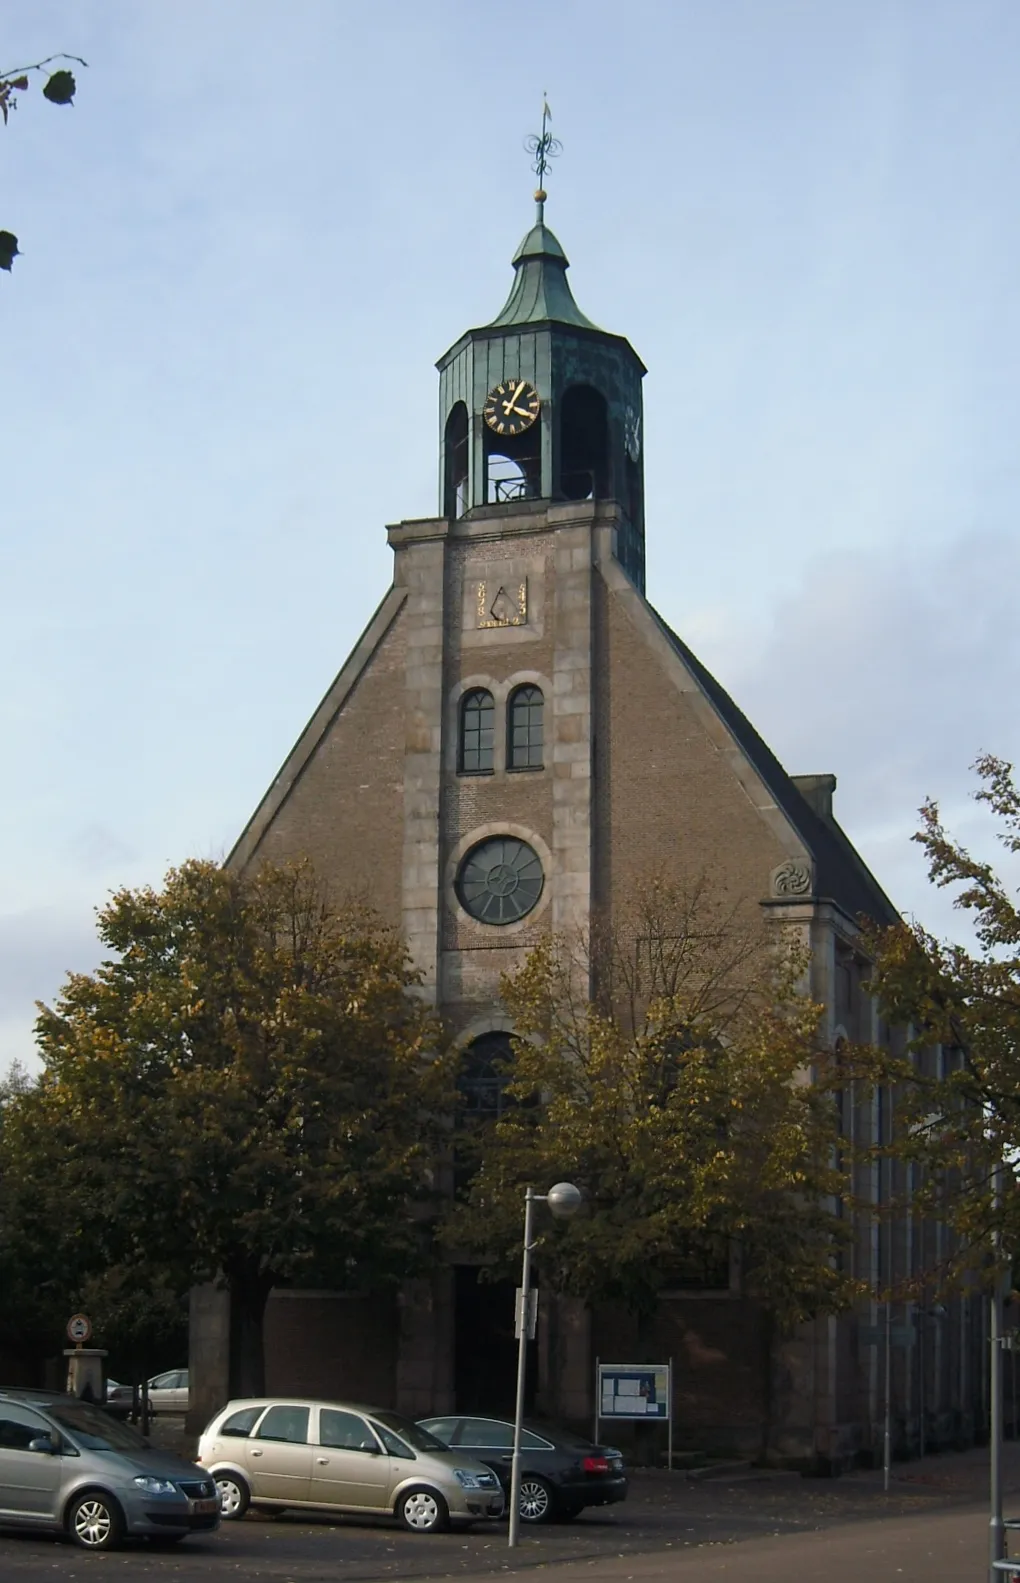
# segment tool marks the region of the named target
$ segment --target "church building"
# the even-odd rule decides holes
[[[498,983],[547,933],[581,934],[629,903],[651,876],[710,874],[769,928],[793,925],[811,949],[812,992],[825,1007],[826,1039],[880,1037],[874,1006],[862,989],[857,919],[894,920],[896,911],[833,816],[833,774],[788,774],[739,708],[646,597],[642,359],[623,335],[599,328],[574,301],[564,249],[546,223],[541,189],[535,222],[514,254],[510,296],[491,322],[465,331],[439,360],[439,513],[389,526],[393,582],[227,859],[235,867],[307,857],[336,891],[363,890],[405,938],[425,989],[462,1049],[466,1080],[480,1083],[509,1036]],[[883,1410],[879,1310],[805,1325],[773,1368],[734,1260],[712,1283],[665,1294],[647,1346],[674,1362],[675,1445],[754,1453],[766,1411],[775,1417],[779,1453],[817,1467],[842,1466],[880,1441]],[[477,1268],[452,1264],[432,1279],[410,1281],[399,1294],[275,1291],[266,1312],[268,1391],[372,1400],[415,1415],[506,1409],[513,1378],[513,1291],[479,1282]],[[981,1372],[983,1298],[962,1298],[933,1329],[919,1370],[915,1348],[893,1354],[896,1435],[907,1445],[920,1411],[928,1415],[930,1443],[970,1439]],[[628,1314],[564,1299],[542,1303],[533,1366],[537,1406],[581,1426],[593,1423],[595,1359],[632,1362],[637,1340]],[[230,1394],[226,1295],[209,1286],[193,1294],[192,1413],[204,1419]],[[882,1255],[870,1227],[859,1242],[865,1265]],[[906,1229],[896,1257],[910,1264]]]

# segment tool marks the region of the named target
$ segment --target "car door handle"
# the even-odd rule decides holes
[[[252,1457],[259,1457],[263,1455],[262,1450],[253,1448],[250,1453]]]
[[[328,1465],[330,1459],[326,1457],[317,1457],[316,1460],[317,1465],[324,1466]]]

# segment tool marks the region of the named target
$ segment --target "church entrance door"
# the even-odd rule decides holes
[[[479,1279],[480,1272],[475,1266],[456,1266],[455,1271],[455,1395],[457,1412],[512,1416],[515,1402],[518,1347],[514,1332],[515,1288],[511,1282],[488,1282]],[[536,1343],[529,1343],[527,1378],[526,1411],[530,1411],[533,1402],[537,1368]]]

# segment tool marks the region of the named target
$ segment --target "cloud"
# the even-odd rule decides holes
[[[97,965],[103,952],[96,935],[92,910],[84,905],[80,909],[42,908],[0,917],[0,1070],[5,1069],[14,1058],[29,1063],[34,1049],[35,1000],[52,1000],[69,970],[88,971]]]
[[[915,547],[827,554],[810,563],[797,590],[777,602],[766,626],[745,628],[734,643],[712,611],[694,620],[702,653],[791,773],[836,772],[838,779],[836,814],[898,906],[941,929],[959,928],[946,895],[933,892],[927,883],[922,852],[910,840],[922,801],[934,796],[954,834],[1001,859],[990,838],[991,822],[971,798],[976,783],[970,767],[980,752],[1020,757],[1020,726],[1015,703],[1020,687],[1020,630],[1015,611],[1016,589],[1020,584],[1020,544],[1004,534],[974,532],[923,551]]]

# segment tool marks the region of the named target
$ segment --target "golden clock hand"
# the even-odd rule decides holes
[[[504,413],[508,416],[516,409],[515,404],[520,393],[524,387],[525,381],[521,380],[507,402],[503,402]]]
[[[515,414],[524,418],[530,418],[534,415],[526,410],[515,406],[510,406],[506,411],[507,416]]]

